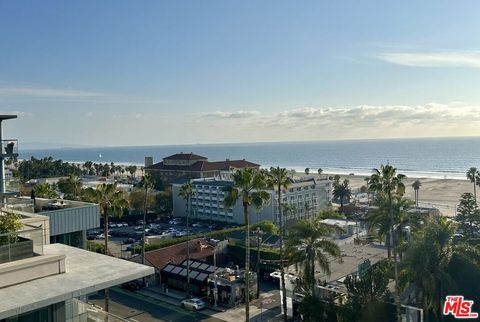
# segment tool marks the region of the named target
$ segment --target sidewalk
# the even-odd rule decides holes
[[[279,293],[278,289],[273,291],[261,294],[260,299],[253,300],[250,304],[250,321],[255,322],[282,321],[281,312],[279,304]],[[168,292],[164,292],[162,288],[156,287],[149,287],[137,291],[137,293],[168,303],[172,305],[181,306],[181,302],[185,297],[184,293],[173,290],[169,290]],[[237,322],[244,321],[245,313],[245,306],[244,305],[234,308],[219,308],[217,311],[210,307],[202,311],[202,313],[225,321],[233,321]]]

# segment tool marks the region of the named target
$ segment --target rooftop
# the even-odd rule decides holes
[[[7,317],[24,313],[72,298],[82,296],[132,280],[153,274],[154,270],[150,267],[115,258],[60,244],[44,245],[44,255],[65,255],[65,273],[42,278],[0,289],[0,320]]]
[[[253,167],[258,168],[260,165],[244,160],[233,160],[217,161],[213,162],[201,160],[196,162],[191,165],[165,165],[164,162],[160,162],[147,167],[148,170],[165,170],[188,171],[192,171],[196,172],[205,171],[216,171],[236,169],[240,168]]]
[[[209,158],[205,157],[191,153],[185,153],[185,154],[182,152],[164,158],[164,160],[209,160],[207,159]]]
[[[183,242],[178,244],[151,251],[145,253],[145,258],[151,265],[160,270],[164,268],[167,264],[171,263],[176,264],[180,264],[186,259],[187,255],[187,242]],[[208,246],[206,240],[202,238],[197,238],[199,239],[194,239],[189,242],[190,254],[190,259],[204,259],[210,256],[213,256],[213,248]]]

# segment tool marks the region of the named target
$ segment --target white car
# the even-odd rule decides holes
[[[185,308],[195,310],[195,311],[203,309],[206,307],[206,303],[200,299],[196,298],[192,298],[190,299],[186,299],[181,302],[182,306]]]
[[[186,236],[186,232],[182,231],[179,231],[175,233],[175,237],[181,237]]]

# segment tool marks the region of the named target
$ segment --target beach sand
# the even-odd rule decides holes
[[[418,179],[422,184],[419,190],[419,206],[435,207],[439,209],[443,216],[455,216],[455,209],[459,202],[462,193],[469,192],[473,193],[473,184],[467,180],[449,179],[417,178],[413,178],[407,177],[404,181],[406,188],[405,196],[414,200],[414,191],[412,187],[413,182]],[[366,184],[365,180],[366,176],[348,175],[341,175],[341,180],[348,178],[353,192],[359,191],[360,187]],[[324,175],[332,176],[335,174],[323,174]]]

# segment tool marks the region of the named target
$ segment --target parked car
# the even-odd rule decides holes
[[[205,308],[206,307],[206,303],[202,300],[198,298],[189,298],[191,299],[186,299],[181,302],[181,303],[184,308],[191,309],[197,311]]]
[[[181,237],[186,236],[186,232],[182,231],[177,231],[179,232],[176,232],[174,236],[177,237]]]
[[[141,289],[143,287],[141,282],[134,281],[131,281],[129,282],[124,283],[120,286],[123,288],[131,291],[135,291]]]
[[[99,239],[105,239],[104,234],[102,233],[98,235],[94,238]],[[108,235],[109,239],[111,236],[109,233]]]

